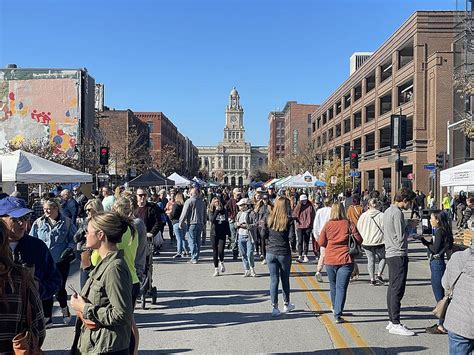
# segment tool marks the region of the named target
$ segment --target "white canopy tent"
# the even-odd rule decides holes
[[[469,191],[474,191],[474,161],[469,161],[460,165],[447,169],[440,171],[440,186],[454,188],[454,191],[458,191],[462,190]]]
[[[175,172],[176,173],[174,173],[167,177],[175,182],[175,185],[173,186],[181,187],[185,187],[191,185],[193,182],[181,176]]]
[[[313,188],[317,182],[320,182],[317,178],[308,171],[306,171],[306,172],[300,175],[298,175],[289,180],[288,180],[281,185],[285,187],[306,188]]]
[[[93,175],[85,173],[51,161],[21,150],[16,151],[4,154],[0,156],[1,170],[1,179],[2,183],[8,182],[13,183],[66,183],[93,182]]]

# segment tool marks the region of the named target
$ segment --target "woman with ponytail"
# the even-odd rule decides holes
[[[131,325],[133,320],[132,282],[132,277],[124,255],[124,250],[119,250],[118,244],[127,241],[123,238],[128,230],[134,235],[134,228],[129,219],[126,219],[114,212],[103,212],[91,217],[87,228],[86,247],[98,251],[100,261],[90,273],[89,278],[80,293],[74,293],[71,297],[71,305],[78,315],[75,337],[72,349],[72,353],[93,353],[124,354],[130,354]]]

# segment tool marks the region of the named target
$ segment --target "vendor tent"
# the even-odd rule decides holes
[[[176,183],[174,181],[167,178],[158,172],[156,169],[153,168],[148,170],[144,173],[132,180],[128,182],[128,186],[133,187],[158,186],[172,186]]]
[[[9,182],[30,184],[37,183],[69,183],[92,182],[93,178],[91,174],[85,173],[57,163],[51,161],[21,150],[16,151],[4,154],[0,156],[1,166],[1,182]]]
[[[440,185],[446,187],[455,187],[459,186],[463,187],[474,186],[474,161],[469,161],[460,165],[441,171],[440,174]]]
[[[176,173],[171,174],[168,178],[174,181],[174,186],[181,187],[185,187],[191,185],[193,182],[183,177],[175,172]]]
[[[288,181],[294,178],[296,176],[291,176],[291,175],[287,177],[281,179],[275,183],[274,182],[274,186],[276,187],[276,189],[282,188],[280,187],[285,186],[282,184],[284,184]]]
[[[195,176],[192,180],[198,185],[201,187],[207,187],[208,185],[208,183],[201,179]]]
[[[321,186],[322,181],[320,181],[308,171],[306,171],[306,172],[300,175],[296,176],[291,179],[288,180],[281,185],[284,187],[307,188],[318,186]],[[318,183],[320,185],[315,185]]]

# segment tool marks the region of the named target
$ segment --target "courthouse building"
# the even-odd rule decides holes
[[[381,190],[383,186],[388,191],[395,192],[397,177],[390,142],[390,123],[391,115],[401,113],[407,116],[408,122],[407,132],[408,141],[406,150],[401,153],[405,162],[402,173],[402,184],[426,192],[434,190],[435,182],[429,171],[424,168],[425,164],[436,162],[436,153],[446,151],[447,121],[452,121],[453,113],[453,56],[452,47],[455,16],[453,12],[443,11],[420,11],[415,13],[362,64],[312,115],[312,138],[315,152],[327,159],[334,155],[348,158],[350,149],[356,149],[360,155],[359,169],[361,173],[360,188]]]
[[[264,146],[256,146],[252,147],[250,143],[245,141],[245,131],[243,118],[244,111],[240,103],[240,96],[234,87],[229,96],[229,99],[225,114],[225,123],[223,140],[216,146],[203,146],[197,147],[199,156],[200,167],[200,171],[206,175],[211,179],[224,184],[228,184],[234,186],[240,186],[249,184],[254,176],[260,171],[265,171],[268,161],[267,155],[268,153],[268,148]]]

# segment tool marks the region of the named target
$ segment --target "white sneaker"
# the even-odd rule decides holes
[[[300,256],[295,260],[299,263],[302,263],[303,262],[303,258],[304,257]]]
[[[257,276],[255,272],[254,268],[250,268],[250,273],[248,274],[252,277],[256,277]]]
[[[53,327],[53,325],[52,318],[50,317],[45,317],[44,322],[45,320],[45,329],[49,329]]]
[[[272,310],[272,315],[273,317],[277,317],[281,315],[281,314],[280,310],[276,307],[275,306]]]
[[[266,265],[267,263],[265,259],[263,259],[261,263],[262,265]]]
[[[217,268],[216,267],[213,275],[215,277],[219,276],[219,269]]]
[[[225,272],[225,267],[223,262],[220,262],[219,264],[220,268],[220,272],[223,273]]]
[[[400,324],[393,324],[391,328],[389,329],[389,333],[398,335],[407,336],[414,336],[415,334],[414,332],[406,328],[404,325]]]
[[[283,310],[284,313],[286,313],[290,312],[295,309],[295,305],[291,303],[287,304],[285,304]]]
[[[303,261],[304,263],[308,263],[309,261],[308,257],[305,255],[304,256]]]
[[[393,323],[390,321],[389,321],[386,327],[386,330],[390,330],[393,326]]]
[[[250,275],[250,271],[248,270],[246,270],[243,275],[244,279],[245,277],[249,277]]]
[[[63,324],[68,325],[70,324],[72,318],[68,307],[64,307],[66,308],[62,308]]]

